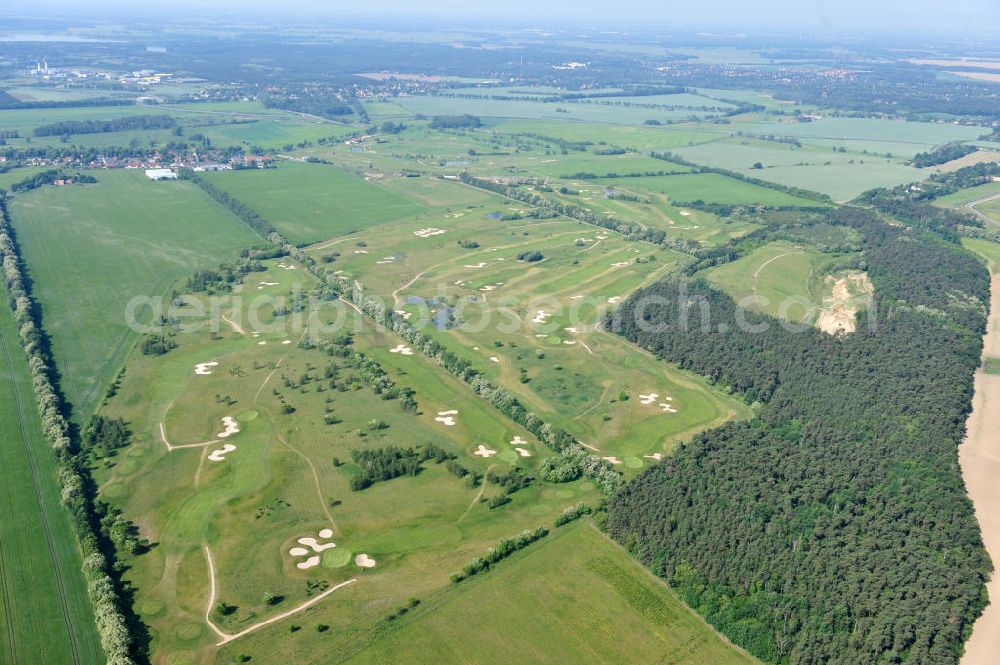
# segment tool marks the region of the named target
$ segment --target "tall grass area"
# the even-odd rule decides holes
[[[133,296],[163,295],[171,284],[200,268],[211,267],[257,240],[249,229],[189,182],[151,182],[139,171],[98,171],[98,184],[40,188],[11,200],[10,211],[43,315],[43,322],[51,339],[63,390],[78,419],[86,418],[101,398],[104,386],[114,373],[137,336],[125,323],[125,306]]]
[[[258,212],[294,244],[306,244],[368,228],[387,222],[414,216],[424,211],[423,205],[339,168],[321,164],[285,163],[275,169],[210,173],[204,178]]]
[[[0,466],[5,470],[0,486],[0,560],[0,663],[62,663],[81,665],[103,662],[103,656],[81,568],[81,558],[67,514],[60,502],[55,459],[44,438],[32,390],[31,379],[24,354],[16,342],[18,337],[10,309],[5,305],[0,308],[0,438]]]
[[[666,585],[652,577],[621,548],[612,543],[586,523],[580,522],[562,529],[500,563],[488,573],[462,583],[394,623],[383,624],[363,651],[346,662],[354,664],[447,662],[480,663],[670,663],[727,665],[756,663],[755,659],[729,645],[687,608]]]

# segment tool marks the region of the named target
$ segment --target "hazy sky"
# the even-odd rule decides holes
[[[287,0],[278,4],[272,0],[158,0],[148,3],[120,0],[7,0],[3,13],[9,16],[16,7],[27,12],[58,8],[79,15],[94,13],[112,19],[115,11],[136,12],[154,8],[176,13],[213,9],[236,12],[248,9],[294,15],[309,14],[364,16],[374,18],[435,17],[451,22],[556,23],[627,25],[649,27],[741,27],[754,28],[769,27],[813,31],[853,31],[861,29],[932,32],[972,31],[978,33],[1000,31],[1000,0],[582,0],[350,0]]]

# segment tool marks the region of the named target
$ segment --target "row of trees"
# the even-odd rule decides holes
[[[755,418],[704,433],[625,487],[608,505],[608,532],[674,585],[687,603],[733,640],[765,662],[815,664],[898,662],[954,664],[972,624],[985,606],[984,583],[991,568],[956,461],[982,345],[989,291],[988,274],[974,256],[924,229],[889,225],[871,211],[847,206],[825,213],[825,223],[849,228],[859,236],[864,264],[875,288],[876,304],[851,336],[830,336],[816,330],[792,331],[765,315],[739,309],[730,297],[698,279],[684,285],[668,280],[643,290],[624,303],[617,317],[605,322],[632,341],[761,405]],[[704,311],[710,316],[710,333],[697,324]],[[727,246],[736,255],[750,238]]]
[[[98,517],[95,513],[90,481],[85,466],[71,437],[71,430],[63,414],[63,403],[52,381],[53,371],[44,334],[36,316],[37,311],[25,280],[19,251],[7,211],[5,194],[0,190],[0,249],[8,300],[18,327],[19,342],[28,358],[35,400],[41,418],[44,436],[57,460],[62,502],[69,512],[83,556],[83,568],[102,646],[110,665],[134,665],[131,653],[132,640],[118,586],[110,574],[113,569],[112,554],[102,541]]]
[[[106,133],[122,131],[168,129],[175,127],[177,123],[170,115],[141,115],[102,120],[69,120],[38,126],[33,130],[33,134],[38,137],[80,134]]]
[[[460,573],[452,574],[451,579],[453,583],[458,583],[467,578],[489,570],[495,564],[522,549],[548,535],[549,530],[541,526],[532,531],[526,530],[515,536],[501,540],[483,556],[466,565]]]

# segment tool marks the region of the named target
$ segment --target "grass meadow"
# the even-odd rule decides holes
[[[96,171],[97,184],[41,188],[12,198],[10,211],[52,344],[63,390],[79,418],[86,418],[103,395],[104,387],[125,358],[137,336],[125,323],[125,308],[131,297],[163,295],[173,283],[200,268],[209,268],[258,240],[254,233],[189,182],[152,182],[140,171]]]
[[[388,222],[414,216],[424,210],[421,204],[394,193],[380,185],[329,165],[297,163],[285,163],[272,170],[231,171],[206,174],[206,178],[258,212],[294,243],[306,244],[354,232]]]

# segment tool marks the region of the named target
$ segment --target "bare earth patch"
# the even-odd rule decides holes
[[[856,314],[864,307],[869,306],[874,289],[866,273],[858,271],[850,271],[839,277],[827,276],[827,283],[832,284],[830,297],[824,298],[824,306],[817,319],[816,326],[822,331],[831,335],[854,333],[856,326]]]

